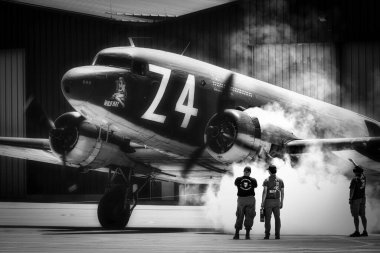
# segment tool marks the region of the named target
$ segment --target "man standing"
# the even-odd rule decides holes
[[[352,160],[349,160],[356,166],[353,170],[355,177],[351,180],[350,187],[350,192],[349,201],[351,213],[354,219],[355,232],[350,235],[350,237],[368,236],[367,229],[367,220],[365,214],[365,207],[366,201],[365,192],[366,182],[366,178],[363,173],[363,169]],[[361,217],[362,223],[364,229],[361,235],[359,229],[359,216]]]
[[[256,206],[255,193],[254,188],[258,187],[256,179],[250,177],[251,172],[251,168],[248,166],[244,168],[244,176],[236,178],[235,183],[238,189],[238,194],[237,192],[238,198],[237,203],[236,220],[235,227],[236,231],[233,239],[239,239],[239,232],[242,228],[243,222],[244,219],[244,225],[246,230],[246,234],[245,238],[250,240],[250,231],[253,224],[253,220],[256,215],[255,206]]]
[[[265,179],[263,184],[264,190],[263,188],[262,202],[261,207],[264,208],[265,218],[265,235],[264,239],[269,239],[271,227],[271,216],[273,211],[275,222],[275,239],[280,239],[280,231],[281,225],[280,214],[280,210],[283,206],[284,194],[284,184],[282,180],[276,176],[277,169],[275,165],[270,165],[268,168],[270,175],[267,179]]]

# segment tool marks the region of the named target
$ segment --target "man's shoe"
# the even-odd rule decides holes
[[[278,236],[275,236],[275,239],[280,239],[280,238],[279,234]]]
[[[353,232],[355,233],[350,234],[350,237],[360,237],[361,236],[359,232],[357,231]]]
[[[366,237],[368,236],[368,234],[366,230],[364,230],[361,235],[361,236]]]
[[[246,232],[245,239],[248,240],[250,239],[250,230],[246,230]]]
[[[265,235],[264,239],[267,240],[269,239],[269,235]]]
[[[239,240],[239,234],[235,234],[233,238],[235,240]]]

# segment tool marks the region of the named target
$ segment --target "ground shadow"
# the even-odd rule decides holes
[[[157,227],[126,227],[125,229],[115,230],[110,230],[104,229],[100,227],[83,227],[61,226],[28,226],[16,225],[18,226],[10,225],[0,225],[0,228],[5,229],[39,229],[42,233],[50,235],[75,234],[128,234],[151,233],[151,234],[158,233],[183,233],[187,232],[206,233],[222,233],[213,229],[207,228],[185,228],[167,227],[163,228]]]

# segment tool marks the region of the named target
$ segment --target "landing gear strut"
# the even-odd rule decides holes
[[[150,177],[148,177],[140,189],[135,189],[131,182],[131,178],[133,173],[132,169],[122,168],[115,168],[109,167],[109,178],[105,193],[101,199],[99,203],[97,212],[99,221],[103,228],[110,229],[123,229],[127,224],[133,210],[137,204],[137,199],[138,193],[146,184],[150,179]],[[121,178],[122,182],[115,183],[117,179]]]

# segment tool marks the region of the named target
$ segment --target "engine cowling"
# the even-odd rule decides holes
[[[247,112],[231,109],[226,109],[223,113],[215,114],[208,122],[204,135],[204,140],[207,145],[207,150],[212,157],[221,162],[226,163],[241,162],[251,160],[263,152],[269,154],[274,151],[278,152],[278,149],[284,145],[287,141],[297,139],[294,135],[278,126],[272,124],[260,125],[260,121],[258,117],[245,113]]]
[[[121,143],[115,143],[115,137],[106,135],[108,134],[102,129],[88,122],[77,112],[71,112],[61,115],[55,122],[55,129],[52,129],[49,135],[50,145],[54,154],[59,157],[67,163],[83,167],[101,167],[118,160],[118,155],[120,158],[120,149]]]

